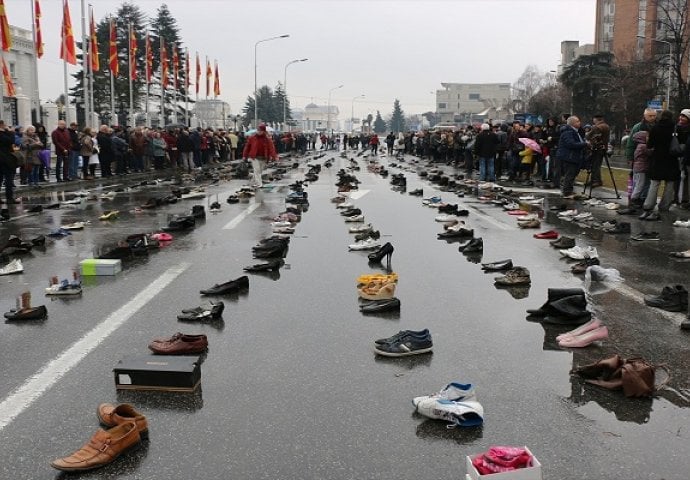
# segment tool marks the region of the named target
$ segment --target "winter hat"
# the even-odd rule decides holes
[[[490,130],[490,125],[486,123],[483,123],[481,126],[481,130],[483,131],[488,130]]]
[[[682,115],[689,119],[690,119],[690,109],[683,109],[682,111],[681,109],[680,115]]]

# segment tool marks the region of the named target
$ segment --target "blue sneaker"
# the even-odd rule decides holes
[[[482,405],[475,400],[461,401],[456,401],[444,399],[435,399],[427,396],[426,399],[421,401],[415,406],[417,412],[426,417],[433,419],[445,420],[450,423],[448,428],[461,427],[472,427],[482,425],[483,422],[484,412]]]
[[[441,400],[462,401],[475,398],[475,389],[473,384],[464,384],[457,382],[451,382],[444,387],[440,392],[431,395],[421,396],[413,398],[412,403],[416,407],[421,403],[430,400]]]
[[[430,334],[428,328],[423,330],[419,331],[406,330],[400,331],[396,334],[390,337],[375,340],[374,344],[378,345],[391,343],[395,343],[405,336],[408,335],[416,336],[422,338],[426,337]]]

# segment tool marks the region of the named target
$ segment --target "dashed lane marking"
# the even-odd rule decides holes
[[[140,309],[190,266],[190,263],[183,263],[169,269],[138,294],[130,301],[114,312],[99,324],[55,358],[42,367],[39,371],[28,379],[0,403],[0,431],[38,399],[60,379],[75,367],[92,351],[135,314]]]
[[[249,215],[261,205],[260,203],[253,203],[247,207],[244,211],[239,214],[229,222],[221,229],[226,230],[234,229],[240,223]]]

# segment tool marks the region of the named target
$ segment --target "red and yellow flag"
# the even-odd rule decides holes
[[[150,36],[147,31],[146,38],[146,82],[151,83],[152,72],[153,70],[153,53]]]
[[[177,48],[173,43],[172,48],[172,55],[173,77],[173,84],[176,91],[178,88],[179,62],[177,50]]]
[[[115,77],[117,77],[119,73],[119,62],[117,48],[117,31],[116,26],[112,19],[110,19],[109,26],[109,67],[111,74]]]
[[[220,82],[219,78],[218,65],[216,60],[215,64],[214,83],[214,96],[220,96],[221,92],[220,91]]]
[[[136,34],[132,27],[130,23],[129,30],[129,58],[130,76],[132,80],[137,80],[136,58],[137,52],[138,51]]]
[[[188,48],[186,48],[185,53],[185,94],[189,96],[190,76],[190,62]]]
[[[40,19],[42,15],[39,0],[34,0],[34,10],[35,36],[34,41],[37,58],[41,58],[44,52],[41,27],[40,23]]]
[[[9,51],[12,45],[12,40],[8,21],[5,10],[4,0],[0,0],[0,26],[1,42],[2,50]]]
[[[2,59],[2,70],[6,91],[4,96],[13,97],[17,94],[16,93],[14,85],[6,63],[4,57]]]
[[[206,96],[208,97],[210,94],[210,88],[211,82],[210,84],[211,77],[213,73],[211,67],[210,61],[209,61],[207,57],[206,64]]]
[[[201,69],[199,55],[197,51],[196,53],[196,72],[195,77],[196,81],[195,83],[196,93],[198,96],[199,92],[201,75]]]
[[[99,51],[98,40],[96,31],[96,27],[93,14],[93,11],[91,11],[90,16],[89,53],[91,69],[94,73],[100,71],[100,64]]]
[[[160,48],[161,56],[161,76],[162,88],[166,89],[168,85],[168,81],[169,69],[167,53],[166,49],[165,44],[161,37],[161,50]]]
[[[64,61],[73,65],[77,63],[75,42],[71,22],[69,7],[67,0],[64,0],[63,5],[62,39],[61,45],[60,56]]]

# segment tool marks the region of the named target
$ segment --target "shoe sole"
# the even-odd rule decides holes
[[[126,454],[136,451],[141,448],[142,444],[141,440],[126,449],[125,449],[120,452],[107,463],[102,464],[88,467],[80,468],[68,468],[60,467],[56,465],[51,462],[50,466],[60,471],[73,472],[94,470],[114,463],[117,459]],[[140,432],[140,439],[142,434]]]
[[[414,350],[409,352],[402,352],[398,353],[396,352],[392,352],[382,351],[376,348],[374,348],[375,353],[382,356],[391,357],[402,357],[415,355],[427,353],[432,353],[433,346],[427,348]]]

